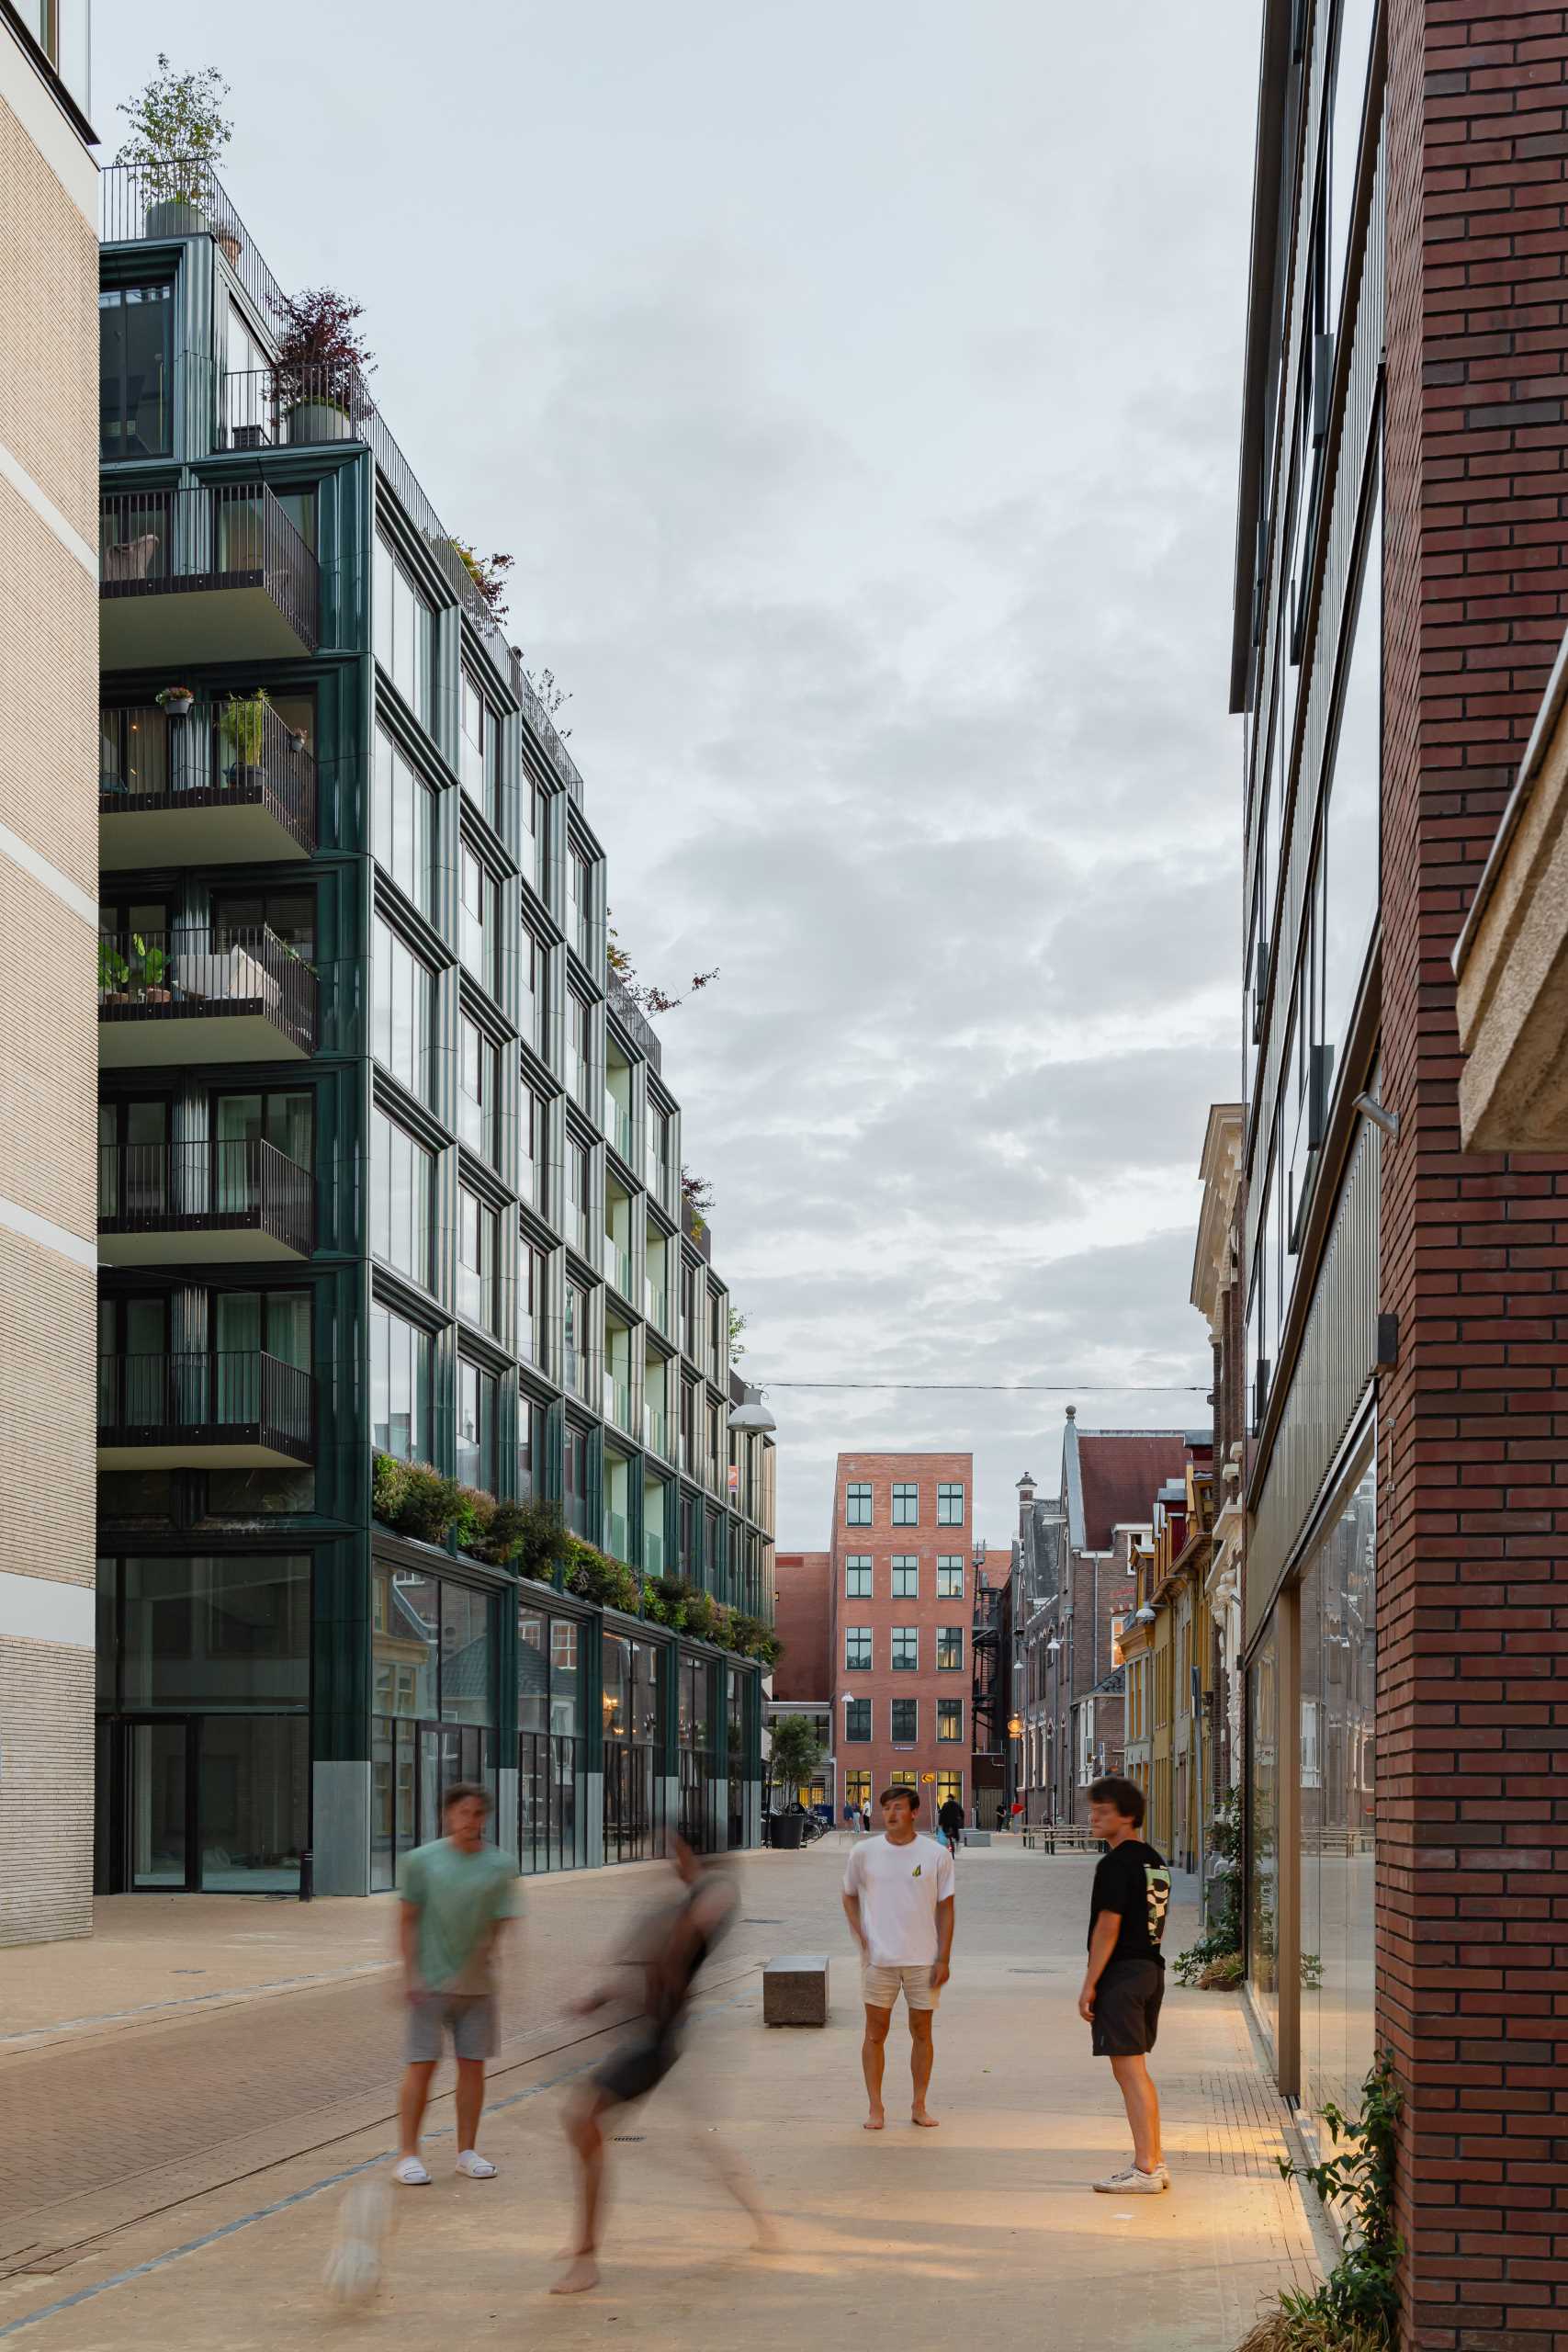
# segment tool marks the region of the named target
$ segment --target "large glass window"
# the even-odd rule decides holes
[[[499,1327],[499,1295],[497,1253],[498,1221],[496,1213],[464,1185],[458,1194],[457,1308],[461,1316],[494,1332]]]
[[[588,1528],[588,1475],[589,1438],[586,1432],[569,1421],[565,1429],[563,1442],[563,1490],[564,1514],[569,1527],[577,1534],[586,1536]]]
[[[964,1563],[963,1555],[941,1555],[937,1562],[937,1599],[963,1599],[964,1585]]]
[[[431,1287],[434,1231],[432,1211],[434,1172],[434,1157],[376,1105],[371,1115],[370,1229],[372,1253],[425,1288]]]
[[[495,1378],[467,1360],[459,1361],[457,1371],[457,1404],[456,1472],[460,1482],[493,1494],[496,1487],[496,1433],[498,1383]]]
[[[1327,1066],[1326,1098],[1342,1063],[1359,984],[1378,921],[1380,898],[1382,693],[1382,688],[1381,467],[1374,473],[1351,646],[1336,732],[1316,894],[1316,914],[1321,942],[1322,1036]]]
[[[872,1562],[869,1555],[852,1555],[845,1560],[845,1598],[868,1599],[872,1597]]]
[[[432,1377],[433,1341],[430,1336],[378,1301],[372,1304],[370,1318],[370,1368],[373,1446],[400,1459],[429,1461],[433,1458]]]
[[[501,721],[466,668],[461,676],[460,714],[460,777],[464,788],[493,826],[498,823],[501,752]]]
[[[519,1192],[522,1199],[544,1214],[548,1214],[548,1190],[547,1181],[546,1104],[542,1097],[525,1082],[520,1091],[518,1114],[519,1155]]]
[[[585,1399],[589,1394],[590,1365],[588,1325],[588,1295],[581,1285],[568,1279],[563,1287],[563,1381],[569,1390]]]
[[[1278,2054],[1279,1789],[1278,1775],[1278,1634],[1272,1615],[1248,1674],[1249,1718],[1248,1769],[1248,1973],[1254,2003],[1272,2049]]]
[[[913,1746],[918,1738],[919,1701],[915,1699],[894,1699],[890,1703],[890,1734],[895,1746]]]
[[[500,937],[500,888],[472,848],[464,842],[460,851],[459,954],[463,964],[487,991],[497,993],[497,954]]]
[[[844,1736],[846,1743],[852,1744],[869,1743],[872,1736],[872,1703],[869,1698],[849,1700],[844,1709]]]
[[[917,1599],[919,1595],[919,1561],[917,1555],[901,1555],[894,1557],[891,1563],[891,1598],[896,1599]]]
[[[517,1349],[525,1361],[544,1367],[546,1363],[547,1257],[525,1234],[519,1246]]]
[[[1375,1467],[1369,1458],[1340,1497],[1303,1578],[1301,1594],[1301,2041],[1303,2115],[1315,2116],[1330,2101],[1350,2111],[1374,2054],[1376,1511]]]
[[[939,1671],[962,1671],[964,1665],[964,1632],[961,1626],[944,1625],[938,1628],[936,1637],[937,1646],[936,1664]]]
[[[845,1646],[844,1659],[846,1670],[869,1671],[872,1666],[872,1629],[868,1627],[850,1626],[845,1628],[844,1637]]]
[[[310,1702],[310,1562],[308,1555],[224,1558],[206,1555],[125,1559],[120,1569],[123,1607],[119,1704],[129,1710],[305,1707]]]
[[[964,1487],[962,1483],[943,1482],[939,1484],[937,1520],[938,1525],[962,1525],[964,1519]]]
[[[891,1637],[891,1666],[895,1671],[917,1671],[919,1668],[919,1627],[894,1627]]]
[[[444,1721],[481,1724],[493,1724],[496,1711],[491,1669],[491,1602],[488,1595],[445,1578],[440,1583],[441,1717]]]
[[[433,711],[435,624],[434,611],[380,532],[375,537],[373,593],[375,656],[422,724],[430,728]]]
[[[370,1043],[374,1056],[421,1101],[428,1101],[434,1074],[434,976],[430,969],[378,916],[373,924],[373,975]]]
[[[892,1524],[897,1527],[919,1524],[919,1486],[912,1482],[895,1482],[892,1487]]]
[[[459,1053],[457,1114],[458,1133],[466,1147],[493,1164],[497,1156],[497,1122],[500,1084],[500,1050],[478,1024],[466,1012],[459,1017]]]
[[[569,934],[572,945],[582,962],[592,967],[592,868],[590,860],[573,845],[568,857]]]
[[[100,367],[100,456],[105,459],[167,456],[172,447],[173,377],[172,330],[174,285],[168,282],[104,288],[99,295]],[[167,568],[167,549],[152,574]]]
[[[962,1742],[964,1704],[959,1699],[942,1699],[937,1702],[937,1740],[942,1743]]]
[[[439,1646],[438,1643],[439,1586],[437,1578],[377,1566],[373,1580],[373,1712],[379,1716],[435,1719],[438,1713]]]
[[[852,1526],[868,1526],[872,1524],[872,1487],[868,1482],[852,1482],[847,1486],[845,1517],[846,1524]]]
[[[383,729],[378,728],[375,734],[373,833],[376,858],[414,906],[428,916],[434,911],[434,851],[437,804],[435,796]]]
[[[546,1058],[547,1048],[547,973],[546,952],[538,938],[525,927],[522,931],[520,961],[522,1035],[540,1059]]]

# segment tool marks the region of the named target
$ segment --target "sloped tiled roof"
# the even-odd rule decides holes
[[[1117,1524],[1149,1522],[1156,1496],[1168,1479],[1183,1479],[1189,1442],[1184,1431],[1096,1431],[1069,1428],[1067,1444],[1077,1450],[1077,1483],[1081,1498],[1081,1525],[1072,1525],[1074,1547],[1101,1552],[1111,1549],[1112,1531]]]

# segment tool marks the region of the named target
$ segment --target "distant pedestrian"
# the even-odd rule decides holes
[[[1114,1776],[1095,1781],[1088,1791],[1089,1828],[1110,1848],[1097,1865],[1091,1897],[1088,1966],[1079,1998],[1079,2013],[1091,2027],[1093,2053],[1109,2059],[1122,2094],[1134,2142],[1133,2165],[1092,2184],[1100,2194],[1159,2194],[1171,2185],[1162,2156],[1158,2097],[1145,2062],[1155,2044],[1165,1980],[1161,1942],[1170,1894],[1170,1870],[1157,1851],[1139,1837],[1146,1809],[1144,1792],[1130,1780]]]
[[[882,2131],[886,2120],[882,2094],[886,2042],[900,1990],[904,1996],[911,2038],[912,2122],[919,2128],[936,2128],[926,2106],[933,2059],[932,2023],[942,1987],[948,1981],[955,1919],[954,1872],[951,1854],[915,1827],[920,1799],[917,1789],[894,1785],[879,1800],[885,1827],[882,1837],[855,1846],[849,1858],[842,1890],[843,1907],[861,1954],[865,2027],[861,2057],[869,2106],[866,2131]]]
[[[1007,1810],[1005,1802],[998,1802],[996,1808],[996,1828],[998,1833],[1005,1828],[1007,1817]]]
[[[955,1851],[962,1846],[964,1827],[964,1817],[962,1804],[957,1799],[950,1797],[940,1807],[938,1815],[939,1825],[945,1833],[951,1849]]]
[[[859,1810],[848,1802],[842,1808],[844,1825],[853,1829],[859,1826]]]
[[[486,2061],[497,2045],[494,1961],[506,1921],[520,1911],[515,1862],[485,1838],[491,1799],[479,1784],[458,1782],[446,1789],[442,1807],[444,1836],[413,1850],[404,1863],[400,1910],[400,1944],[407,2007],[406,2067],[400,2102],[400,2141],[393,2178],[405,2187],[429,2185],[430,2176],[420,2155],[421,2127],[446,2034],[451,2033],[457,2065],[457,2172],[469,2178],[491,2179],[497,2167],[476,2150],[484,2095]]]
[[[579,2161],[580,2212],[572,2256],[552,2292],[564,2295],[588,2290],[599,2284],[597,2257],[604,2192],[604,2119],[617,2109],[644,2098],[668,2075],[681,2057],[682,2030],[694,1979],[732,1923],[738,1898],[727,1872],[704,1860],[677,1834],[670,1841],[670,1860],[680,1888],[674,1900],[645,1921],[623,1963],[641,1970],[644,2001],[642,2016],[631,2035],[590,2075],[571,2098],[565,2127]],[[753,2222],[755,2251],[773,2251],[778,2244],[749,2169],[717,2137],[710,2118],[694,2117],[694,2144]],[[579,2014],[591,2014],[619,1995],[608,1984],[573,2004]]]
[[[872,1823],[871,1809],[869,1799],[863,1804],[860,1826],[864,1834],[870,1834]]]

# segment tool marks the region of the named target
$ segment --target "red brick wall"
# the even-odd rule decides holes
[[[773,1677],[774,1701],[827,1702],[833,1694],[829,1665],[829,1556],[827,1553],[776,1554],[775,1558],[775,1632],[784,1647]]]
[[[1568,1809],[1552,1770],[1568,1748],[1568,1710],[1556,1678],[1568,1637],[1568,1423],[1555,1392],[1568,1359],[1568,1175],[1561,1164],[1461,1155],[1456,1104],[1459,1063],[1449,956],[1568,617],[1563,454],[1568,445],[1568,316],[1562,278],[1568,244],[1568,12],[1523,1],[1391,0],[1390,27],[1382,1093],[1403,1129],[1382,1158],[1382,1305],[1400,1315],[1400,1362],[1380,1392],[1379,2030],[1407,2086],[1398,2218],[1409,2245],[1407,2345],[1425,2352],[1506,2352],[1568,2342],[1562,2116],[1568,2106]]]
[[[957,1453],[840,1455],[837,1466],[830,1583],[832,1690],[841,1806],[844,1769],[870,1770],[874,1796],[882,1786],[937,1770],[961,1772],[966,1808],[972,1797],[971,1724],[974,1496],[972,1454]],[[869,1745],[846,1745],[841,1696],[845,1691],[872,1701],[873,1737]],[[919,1737],[914,1748],[894,1748],[890,1734],[890,1702],[894,1698],[917,1700]],[[867,1624],[873,1631],[873,1670],[851,1673],[844,1668],[844,1627]],[[889,1664],[893,1626],[919,1627],[919,1671],[893,1671]],[[965,1563],[963,1599],[939,1602],[936,1598],[936,1562],[939,1555],[961,1555]],[[935,1670],[937,1626],[960,1625],[964,1634],[962,1672]],[[845,1558],[866,1555],[873,1561],[873,1598],[847,1601],[843,1593]],[[895,1528],[890,1521],[892,1484],[911,1481],[919,1487],[919,1525]],[[919,1558],[919,1589],[916,1600],[891,1599],[891,1560],[897,1555]],[[869,1482],[873,1489],[873,1524],[868,1528],[845,1524],[846,1489],[851,1481]],[[937,1486],[955,1480],[964,1487],[964,1517],[961,1526],[937,1526]],[[937,1700],[961,1700],[963,1737],[954,1744],[936,1740]],[[933,1788],[922,1789],[921,1826],[931,1826]]]

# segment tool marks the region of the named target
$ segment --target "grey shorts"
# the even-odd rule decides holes
[[[497,2041],[496,2007],[491,1995],[455,1995],[439,1992],[421,1994],[408,2005],[404,2058],[408,2064],[434,2064],[441,2058],[446,2031],[450,2030],[456,2058],[463,2060],[484,2060],[493,2054]]]

